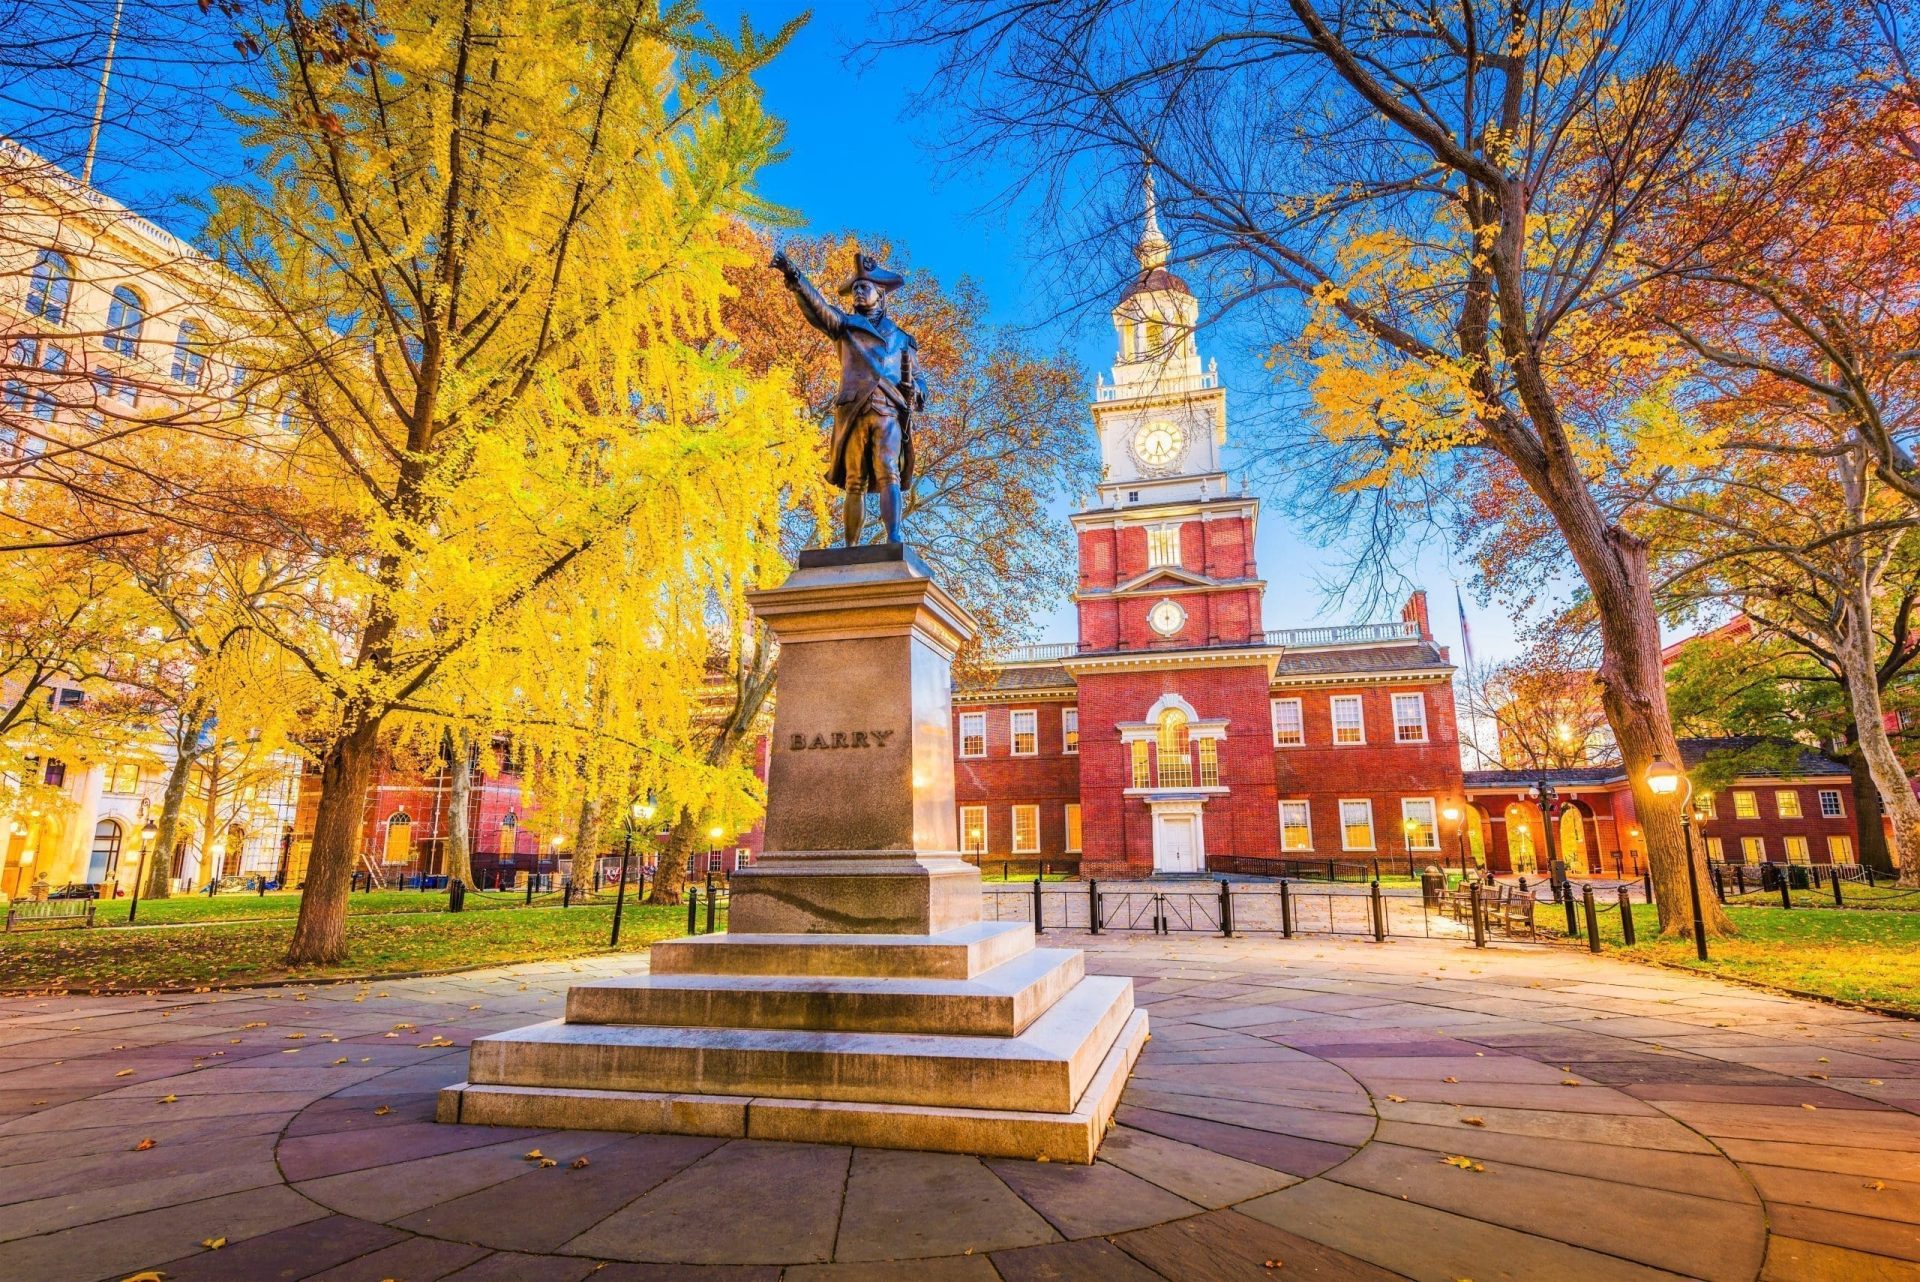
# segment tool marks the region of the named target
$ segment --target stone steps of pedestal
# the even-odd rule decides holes
[[[557,1020],[474,1040],[468,1077],[477,1085],[595,1089],[1057,1112],[1070,1112],[1133,1010],[1131,980],[1087,976],[1016,1037],[575,1024]]]
[[[568,1023],[906,1033],[1010,1037],[1018,1035],[1076,985],[1085,974],[1083,953],[1069,949],[1032,949],[970,979],[669,974],[618,977],[576,985],[568,990],[565,1017]]]
[[[681,1134],[840,1144],[1090,1164],[1147,1036],[1147,1012],[1134,1010],[1070,1111],[1050,1113],[1008,1109],[938,1107],[593,1089],[541,1088],[460,1083],[441,1090],[436,1114],[440,1122],[524,1127]]]
[[[710,974],[971,979],[1034,948],[1032,924],[1014,921],[981,921],[933,935],[849,934],[720,934],[688,937],[656,943],[649,952],[653,974]]]

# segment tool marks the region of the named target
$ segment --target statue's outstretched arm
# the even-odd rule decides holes
[[[838,339],[842,330],[843,314],[831,305],[807,277],[791,264],[783,251],[776,251],[770,264],[782,273],[787,286],[794,293],[803,314],[810,323],[830,338]]]

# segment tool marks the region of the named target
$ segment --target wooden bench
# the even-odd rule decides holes
[[[9,933],[18,926],[56,928],[71,926],[90,927],[93,923],[96,905],[94,899],[76,899],[43,900],[43,902],[23,901],[10,904],[7,910],[5,929]]]
[[[1535,910],[1538,901],[1529,893],[1511,891],[1503,904],[1500,916],[1500,924],[1505,933],[1512,936],[1524,931],[1529,939],[1536,937]]]

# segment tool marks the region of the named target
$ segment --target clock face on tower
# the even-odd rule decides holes
[[[1140,424],[1135,430],[1129,442],[1130,453],[1143,472],[1149,475],[1167,475],[1175,472],[1187,449],[1187,431],[1184,425],[1172,419],[1153,419]]]
[[[1160,635],[1170,637],[1178,633],[1186,622],[1186,610],[1175,601],[1168,599],[1162,599],[1151,608],[1148,615],[1149,624]]]

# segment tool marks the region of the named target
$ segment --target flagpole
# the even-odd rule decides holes
[[[121,23],[124,0],[116,0],[116,4],[97,92],[89,139],[81,174],[81,186],[89,186],[103,123],[111,71],[117,45],[118,30]]]

